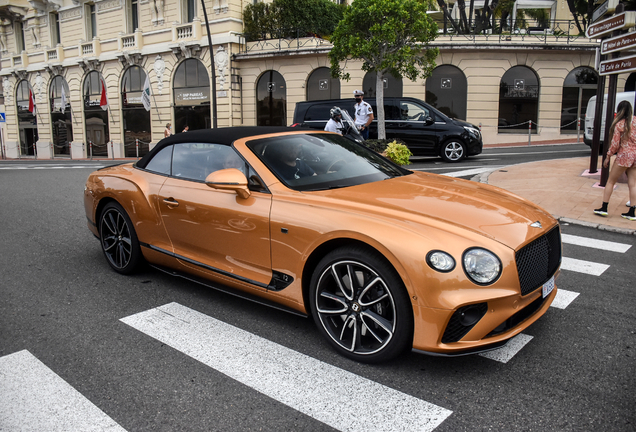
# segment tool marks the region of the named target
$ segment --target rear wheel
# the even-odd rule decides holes
[[[452,139],[445,142],[442,146],[440,155],[444,161],[449,162],[458,162],[466,157],[466,149],[464,143],[456,139]]]
[[[119,273],[124,274],[129,274],[133,273],[139,264],[142,257],[138,239],[130,219],[122,206],[115,202],[111,202],[105,206],[101,214],[99,222],[100,241],[103,252],[110,266]]]
[[[407,292],[401,280],[395,271],[384,259],[381,255],[369,250],[353,247],[345,247],[333,251],[321,260],[312,277],[310,291],[310,299],[312,314],[319,329],[330,343],[340,354],[361,362],[374,363],[385,361],[397,356],[412,345],[413,329],[413,315]]]

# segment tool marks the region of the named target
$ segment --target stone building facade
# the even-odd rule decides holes
[[[352,80],[340,81],[329,77],[329,42],[314,36],[246,43],[242,36],[242,11],[251,0],[205,0],[213,46],[215,89],[212,83],[211,55],[200,0],[17,0],[0,7],[0,71],[6,119],[2,132],[3,153],[8,157],[69,158],[105,157],[114,158],[141,156],[163,137],[166,124],[172,124],[172,132],[180,133],[187,124],[191,130],[213,126],[212,101],[216,98],[218,127],[243,125],[292,124],[295,103],[308,99],[349,98],[358,87],[373,95],[373,76],[365,76],[358,62],[347,62]],[[549,29],[470,37],[443,34],[433,43],[441,49],[433,77],[415,82],[388,77],[384,94],[415,97],[429,102],[443,111],[481,126],[485,143],[528,142],[529,121],[533,141],[571,139],[576,130],[576,118],[584,112],[586,100],[594,93],[598,77],[594,71],[596,42],[563,32],[564,24],[556,31]],[[150,89],[150,110],[145,109],[141,99],[147,77]],[[565,0],[554,0],[556,16],[563,15]],[[634,82],[622,75],[618,85],[621,90]]]

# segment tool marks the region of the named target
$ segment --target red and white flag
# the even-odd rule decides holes
[[[108,104],[109,106],[104,80],[105,79],[101,78],[101,90],[100,107],[105,111],[109,110],[108,109]]]
[[[28,111],[34,114],[35,116],[36,110],[36,106],[34,97],[33,93],[31,89],[29,89],[29,104]]]

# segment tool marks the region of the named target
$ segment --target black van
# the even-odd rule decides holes
[[[386,135],[388,139],[398,138],[405,142],[413,154],[417,156],[441,156],[446,162],[456,162],[468,156],[480,154],[483,146],[482,137],[478,127],[462,120],[452,119],[419,99],[407,97],[385,97],[384,102]],[[334,99],[300,102],[296,104],[293,121],[295,125],[304,126],[323,130],[329,118],[330,109],[335,106],[348,111],[353,118],[355,99]],[[372,106],[375,118],[369,129],[369,139],[377,139],[377,113],[375,98],[363,99]]]

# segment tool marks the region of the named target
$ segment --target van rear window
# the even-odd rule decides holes
[[[304,120],[307,121],[318,120],[322,120],[327,121],[330,117],[330,110],[333,106],[322,104],[316,104],[318,105],[313,105],[309,107],[305,114]]]

